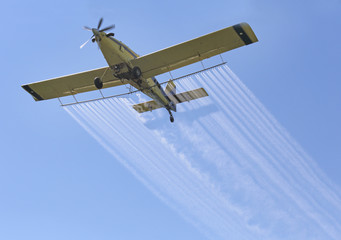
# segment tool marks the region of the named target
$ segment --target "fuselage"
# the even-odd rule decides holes
[[[115,66],[122,63],[126,64],[131,70],[134,66],[133,67],[129,61],[140,56],[130,49],[130,48],[120,41],[111,36],[107,36],[105,32],[98,32],[94,32],[96,41],[113,74],[115,75]],[[155,101],[160,105],[164,107],[169,111],[176,111],[175,104],[173,104],[155,77],[145,79],[142,75],[138,80],[127,79],[130,85],[131,85],[145,94],[151,98]]]

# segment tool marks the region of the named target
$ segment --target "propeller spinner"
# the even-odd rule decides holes
[[[99,21],[97,28],[91,28],[86,26],[82,27],[86,30],[94,32],[93,33],[93,34],[90,38],[90,39],[85,42],[85,43],[80,46],[80,48],[83,48],[91,39],[93,43],[94,41],[95,43],[95,39],[94,36],[96,35],[96,31],[98,34],[98,32],[102,32],[110,30],[115,28],[115,25],[111,25],[102,29],[99,28],[101,27],[103,20],[103,18],[102,17]],[[112,33],[110,33],[107,35],[114,36],[114,34]]]

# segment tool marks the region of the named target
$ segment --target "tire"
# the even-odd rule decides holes
[[[98,77],[97,76],[94,80],[94,85],[95,85],[97,89],[102,89],[103,85],[103,84],[102,80]]]
[[[141,77],[142,73],[140,68],[136,66],[132,69],[132,74],[134,79],[139,79]]]

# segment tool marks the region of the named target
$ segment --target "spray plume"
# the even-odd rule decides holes
[[[341,198],[338,190],[319,169],[315,163],[228,67],[224,65],[179,80],[176,84],[179,92],[204,87],[208,93],[208,97],[179,105],[175,123],[168,123],[168,112],[160,110],[140,115],[130,106],[138,102],[128,98],[114,98],[64,107],[67,112],[107,150],[152,191],[156,195],[211,239],[338,239],[341,235]]]

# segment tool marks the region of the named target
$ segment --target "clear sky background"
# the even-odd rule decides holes
[[[339,40],[341,36],[341,2],[336,0],[300,2],[294,1],[244,1],[237,1],[137,1],[124,2],[120,1],[21,1],[1,2],[1,21],[2,25],[1,54],[2,91],[0,104],[3,110],[0,120],[1,131],[0,188],[0,239],[7,239],[138,239],[204,239],[201,233],[168,207],[151,193],[93,139],[61,108],[56,100],[36,103],[19,85],[104,66],[106,63],[96,45],[89,43],[83,50],[78,47],[90,37],[89,32],[83,30],[82,26],[96,26],[100,17],[104,17],[104,26],[116,23],[115,36],[141,55],[241,22],[249,22],[260,42],[223,54],[224,58],[231,68],[311,156],[336,186],[341,186],[340,168],[341,152],[341,50]]]

